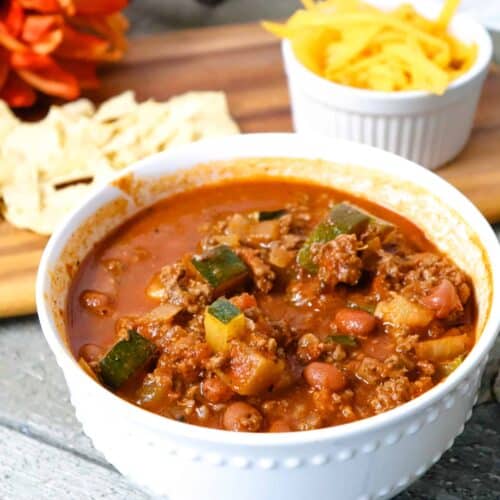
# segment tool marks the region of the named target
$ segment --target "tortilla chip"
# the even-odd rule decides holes
[[[123,116],[134,112],[138,105],[135,99],[135,95],[133,91],[127,91],[110,99],[102,103],[94,117],[97,122],[105,122],[118,119]]]
[[[6,104],[0,101],[0,196],[3,200],[3,215],[11,224],[43,234],[50,234],[63,218],[82,202],[98,184],[106,182],[119,170],[147,156],[180,144],[185,144],[208,137],[238,133],[238,127],[230,117],[225,96],[222,92],[193,92],[175,97],[166,102],[149,101],[137,103],[133,92],[128,91],[105,102],[96,110],[91,101],[83,99],[61,106],[53,106],[46,117],[38,123],[23,123],[14,116]]]

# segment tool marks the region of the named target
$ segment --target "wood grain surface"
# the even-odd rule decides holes
[[[132,39],[126,60],[102,71],[102,87],[88,96],[98,103],[126,89],[134,89],[139,100],[153,97],[162,101],[173,95],[191,90],[222,90],[227,93],[231,113],[244,132],[291,131],[291,123],[288,96],[278,42],[254,23],[190,30]],[[474,130],[469,143],[461,155],[448,165],[439,170],[439,174],[455,185],[471,199],[492,223],[500,220],[500,71],[493,69],[488,76],[478,110]],[[35,311],[34,284],[41,252],[47,239],[15,228],[0,220],[0,317],[28,314]]]

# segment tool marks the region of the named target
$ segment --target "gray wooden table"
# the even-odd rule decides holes
[[[103,459],[83,433],[74,415],[63,378],[43,337],[36,316],[0,321],[0,500],[80,500],[93,499],[132,500],[147,499],[146,495],[134,488]],[[481,399],[464,431],[455,444],[431,470],[407,491],[399,496],[398,500],[432,499],[441,500],[463,500],[467,499],[496,500],[500,498],[500,405],[492,399],[492,384],[499,366],[500,348],[499,342],[484,381]],[[135,0],[129,9],[133,34],[182,27],[259,19],[286,15],[299,2],[294,0],[228,0],[215,10],[200,6],[192,0]]]

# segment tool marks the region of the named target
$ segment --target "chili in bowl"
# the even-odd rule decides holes
[[[67,380],[78,416],[95,445],[118,470],[156,494],[179,500],[205,496],[206,491],[217,491],[216,498],[232,498],[237,487],[241,498],[285,496],[298,499],[314,493],[318,498],[337,498],[387,498],[400,491],[438,459],[460,431],[471,408],[486,359],[498,326],[498,273],[491,264],[500,252],[490,226],[467,200],[445,182],[410,162],[367,146],[302,138],[287,134],[263,134],[201,143],[142,161],[86,202],[51,239],[40,266],[37,295],[41,325]]]

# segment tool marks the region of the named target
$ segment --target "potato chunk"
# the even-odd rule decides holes
[[[391,299],[378,303],[375,312],[375,316],[385,322],[400,326],[406,326],[412,328],[427,327],[434,317],[434,313],[427,308],[417,303],[413,302],[398,294],[394,294]]]
[[[225,352],[229,347],[228,342],[233,339],[239,337],[245,330],[245,318],[241,311],[236,306],[226,299],[222,297],[213,302],[205,311],[204,316],[205,339],[210,346],[215,352]]]
[[[467,351],[469,340],[466,334],[456,336],[452,336],[418,342],[415,347],[416,354],[421,359],[433,361],[446,361],[451,360],[463,354]]]

